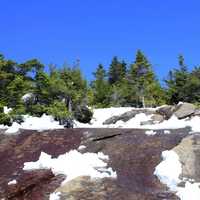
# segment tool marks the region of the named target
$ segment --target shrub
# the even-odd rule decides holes
[[[71,119],[72,117],[72,113],[71,113],[68,111],[66,106],[64,102],[56,101],[54,101],[53,104],[52,104],[47,108],[47,112],[48,114],[53,116],[54,118],[60,122],[60,124],[63,124],[64,121],[68,119]]]
[[[0,124],[11,126],[12,122],[11,123],[11,118],[8,114],[0,113]]]

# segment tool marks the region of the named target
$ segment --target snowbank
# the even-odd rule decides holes
[[[167,185],[171,191],[177,192],[176,193],[176,195],[182,200],[188,200],[190,199],[195,200],[199,200],[200,194],[200,187],[199,189],[200,183],[191,183],[188,181],[186,181],[185,187],[179,187],[178,184],[182,181],[180,178],[180,176],[182,172],[182,166],[179,160],[179,156],[172,150],[169,151],[166,151],[162,152],[162,157],[163,161],[155,168],[155,172],[154,173],[159,179],[162,183]]]
[[[176,129],[180,128],[191,127],[192,131],[195,132],[200,132],[200,117],[198,116],[193,117],[190,119],[188,118],[179,120],[174,114],[170,119],[166,120],[163,121],[163,122],[151,125],[141,125],[142,122],[145,122],[151,120],[152,115],[147,115],[144,113],[137,114],[135,117],[126,122],[121,121],[117,121],[117,123],[108,125],[104,125],[103,122],[107,119],[113,116],[120,115],[126,112],[137,108],[125,107],[121,107],[119,108],[110,108],[98,109],[94,109],[94,113],[93,118],[89,124],[85,124],[75,121],[75,128],[131,128],[148,129],[152,130],[165,129]],[[149,108],[149,110],[155,110],[159,108],[157,108]],[[170,131],[165,131],[166,135],[170,133]],[[149,133],[148,131],[147,134]]]
[[[24,122],[20,124],[14,122],[11,127],[9,127],[6,131],[7,134],[13,134],[17,132],[18,132],[19,129],[36,130],[40,131],[52,129],[60,129],[64,128],[63,126],[59,125],[59,122],[54,120],[52,116],[49,116],[44,114],[40,117],[36,117],[28,116],[29,115],[24,116]]]
[[[140,113],[136,115],[133,118],[126,122],[118,121],[114,124],[106,125],[102,123],[111,117],[119,115],[137,108],[127,107],[122,107],[116,108],[93,109],[94,114],[92,119],[90,123],[86,124],[81,123],[74,120],[74,128],[130,128],[147,129],[151,130],[166,129],[173,129],[184,128],[188,126],[191,127],[193,132],[200,132],[200,117],[198,116],[193,117],[190,119],[188,118],[179,120],[174,114],[171,118],[162,122],[151,125],[141,125],[142,122],[146,122],[151,120],[152,115],[148,115],[144,113]],[[41,131],[51,129],[58,129],[65,128],[58,123],[58,122],[54,120],[52,116],[48,116],[44,114],[41,118],[38,117],[24,116],[24,122],[21,124],[13,123],[11,127],[0,125],[0,129],[9,129],[5,132],[8,134],[12,134],[18,132],[19,128],[23,129],[36,130]],[[159,108],[147,108],[150,110],[155,110]],[[165,131],[164,133],[169,134],[169,131]],[[147,132],[147,134],[149,133],[151,132]]]

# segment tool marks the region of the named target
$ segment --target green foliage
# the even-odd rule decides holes
[[[191,81],[190,75],[185,64],[184,65],[184,60],[183,56],[179,56],[179,69],[175,69],[170,71],[168,77],[167,81],[166,79],[165,81],[167,85],[167,98],[169,104],[177,103],[180,101],[187,101],[187,99],[190,94],[188,93],[189,91],[187,88],[189,83],[190,84],[191,84],[190,79]]]
[[[159,83],[156,79],[155,75],[152,69],[152,67],[150,63],[143,53],[139,50],[138,50],[136,54],[135,62],[130,66],[129,77],[128,81],[134,85],[134,87],[137,103],[136,105],[137,107],[142,105],[143,107],[148,106],[156,106],[161,100],[157,98],[159,98],[162,91],[161,87]]]
[[[103,66],[103,65],[100,64],[97,69],[95,73],[94,71],[95,80],[93,82],[92,80],[91,86],[93,93],[93,105],[96,105],[96,107],[105,107],[109,106],[109,101],[110,87],[106,78],[106,72]]]
[[[11,119],[9,115],[8,114],[0,113],[0,124],[6,125],[10,126],[12,123],[11,124]]]
[[[108,74],[108,78],[109,84],[114,84],[118,82],[122,81],[126,74],[126,63],[124,61],[120,62],[116,56],[112,59],[112,62],[111,62]]]
[[[167,80],[165,80],[166,88],[162,88],[160,83],[156,77],[152,65],[142,51],[138,50],[136,54],[135,59],[132,64],[128,65],[116,57],[113,58],[107,72],[102,64],[99,65],[94,73],[94,78],[89,85],[83,76],[78,64],[72,67],[66,66],[60,67],[50,66],[48,73],[44,71],[44,65],[36,59],[32,59],[22,63],[18,63],[12,60],[6,58],[0,53],[0,124],[9,124],[13,121],[21,122],[23,114],[28,114],[36,116],[40,116],[45,113],[53,115],[59,121],[65,123],[65,119],[74,116],[80,121],[86,123],[90,121],[92,113],[87,107],[87,105],[99,108],[113,106],[129,106],[140,107],[148,106],[152,107],[164,104],[164,103],[173,104],[183,101],[189,102],[197,104],[200,102],[200,67],[196,67],[189,73],[182,54],[178,58],[178,69],[170,70]],[[7,115],[3,113],[3,106],[7,106],[12,108],[12,112]],[[26,94],[31,94],[31,98],[25,101],[21,98]]]
[[[47,112],[47,114],[54,116],[55,119],[60,121],[61,120],[72,117],[72,113],[71,113],[68,111],[66,106],[64,102],[60,101],[55,101],[48,107]]]

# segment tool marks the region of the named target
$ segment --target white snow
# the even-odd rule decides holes
[[[182,172],[182,166],[179,160],[179,156],[172,150],[169,151],[166,151],[162,152],[162,157],[163,161],[155,168],[155,172],[154,173],[159,179],[162,183],[167,185],[171,191],[177,192],[176,193],[176,195],[182,200],[190,200],[188,199],[195,200],[199,200],[200,194],[200,187],[199,189],[200,183],[190,183],[188,179],[188,181],[186,181],[185,187],[181,187],[177,185],[182,181],[180,178],[180,176]]]
[[[76,150],[72,150],[72,151],[66,153],[57,157],[58,158],[53,158],[49,155],[43,152],[42,151],[38,161],[34,162],[30,162],[24,163],[24,170],[45,169],[51,169],[52,171],[55,175],[62,174],[66,175],[66,179],[63,183],[67,182],[79,176],[89,176],[92,178],[98,178],[111,177],[116,178],[117,174],[112,169],[107,167],[107,163],[106,162],[109,158],[101,152],[97,153],[86,153],[82,154]]]
[[[191,127],[193,132],[200,132],[200,117],[196,116],[191,118],[182,119],[180,120],[174,115],[169,119],[162,122],[150,125],[141,125],[141,123],[151,120],[152,115],[147,115],[143,113],[138,114],[127,122],[119,121],[118,120],[115,124],[105,125],[103,123],[105,120],[111,118],[109,117],[120,115],[126,112],[138,108],[127,107],[123,107],[115,108],[110,108],[96,109],[93,110],[94,114],[92,119],[90,123],[86,124],[75,121],[75,128],[133,128],[153,130],[163,129],[165,134],[169,134],[171,132],[165,129],[176,129],[180,128]],[[24,117],[24,122],[21,124],[13,123],[11,127],[0,125],[0,129],[8,129],[6,132],[8,134],[18,133],[19,128],[24,129],[43,131],[44,130],[65,128],[58,123],[60,122],[55,121],[52,116],[44,115],[41,117],[34,117],[26,115],[22,117]],[[159,108],[147,108],[150,110],[155,110]],[[147,132],[147,134],[149,133],[151,132]]]
[[[86,148],[86,146],[84,145],[80,145],[78,149],[78,150],[82,150]]]
[[[151,130],[147,130],[145,133],[145,134],[150,135],[155,135],[157,133],[155,131]]]
[[[17,133],[19,129],[34,130],[42,131],[45,130],[56,129],[60,129],[64,128],[63,126],[59,125],[59,122],[54,120],[52,116],[49,116],[45,114],[44,114],[40,117],[34,117],[26,115],[24,117],[24,122],[20,124],[19,124],[15,122],[6,130],[7,135],[8,134],[12,134]]]
[[[7,114],[12,111],[12,108],[8,108],[7,106],[4,106],[3,109],[4,114]]]
[[[109,177],[116,178],[117,174],[112,169],[107,167],[107,163],[104,161],[108,161],[108,156],[107,156],[100,152],[101,153],[86,153],[82,154],[75,150],[73,150],[69,152],[59,156],[57,158],[53,158],[49,155],[43,152],[42,151],[38,161],[34,162],[30,162],[24,163],[23,171],[24,170],[45,169],[51,169],[52,171],[55,175],[62,174],[66,175],[66,179],[61,183],[63,184],[77,177],[82,176],[89,176],[92,178],[100,178]],[[52,200],[59,200],[60,198],[60,194],[59,192],[55,192],[50,195],[49,199]],[[79,149],[81,148],[84,146],[80,146]]]
[[[162,153],[162,157],[163,161],[156,167],[154,174],[157,175],[157,176],[161,182],[165,184],[172,190],[176,190],[176,187],[179,182],[180,182],[179,175],[180,175],[182,171],[182,167],[177,154],[173,151],[165,151],[163,152]]]
[[[17,184],[17,181],[15,179],[9,182],[8,181],[8,185],[12,185]]]
[[[169,130],[164,130],[164,134],[170,134],[172,132]]]
[[[110,108],[98,109],[94,109],[93,112],[94,113],[93,118],[89,124],[85,124],[75,121],[75,128],[132,128],[147,129],[151,130],[166,129],[176,129],[180,128],[191,127],[193,132],[200,132],[200,117],[198,116],[193,117],[190,119],[188,118],[179,120],[174,114],[170,119],[166,120],[163,121],[163,122],[150,125],[141,125],[141,122],[145,122],[146,121],[151,120],[152,115],[147,115],[144,113],[137,114],[135,117],[126,122],[121,121],[117,121],[115,124],[105,125],[103,123],[105,120],[111,118],[109,117],[120,115],[128,111],[130,111],[138,108],[128,107],[122,107],[118,108]],[[147,108],[150,110],[155,110],[159,108],[157,108]],[[167,130],[163,133],[168,134],[171,132]]]
[[[8,128],[5,132],[5,133],[10,134],[14,134],[18,132],[21,127],[21,125],[15,122],[11,125],[13,126],[8,127]]]
[[[60,194],[62,193],[58,192],[53,192],[55,193],[50,194],[49,200],[59,200],[60,198]]]
[[[22,96],[22,100],[25,102],[27,102],[29,99],[34,98],[34,94],[32,93],[28,93]]]

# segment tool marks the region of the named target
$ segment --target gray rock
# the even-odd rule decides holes
[[[181,103],[183,104],[178,104],[175,109],[174,115],[179,119],[181,119],[191,116],[194,112],[195,114],[195,106],[193,104],[187,103]]]
[[[164,116],[159,114],[154,114],[151,118],[154,122],[155,123],[159,123],[163,121],[164,120]]]
[[[164,116],[165,119],[168,119],[172,116],[175,109],[175,106],[165,105],[167,106],[163,106],[158,109],[157,110],[156,112],[161,115]]]
[[[193,115],[198,116],[200,116],[200,109],[196,109]]]
[[[200,180],[200,135],[198,134],[190,136],[189,136],[183,139],[180,144],[173,149],[179,156],[180,160],[180,161],[182,164],[182,177],[188,178],[190,179],[194,179],[194,180],[199,182]]]
[[[153,125],[154,123],[154,121],[152,120],[147,120],[149,121],[144,121],[139,124],[141,125]]]
[[[128,121],[137,115],[137,114],[144,113],[148,115],[156,113],[154,111],[146,109],[136,109],[138,110],[133,110],[126,112],[121,115],[117,116],[114,116],[108,119],[103,122],[104,125],[114,124],[118,121],[123,120],[121,121],[126,122]]]

